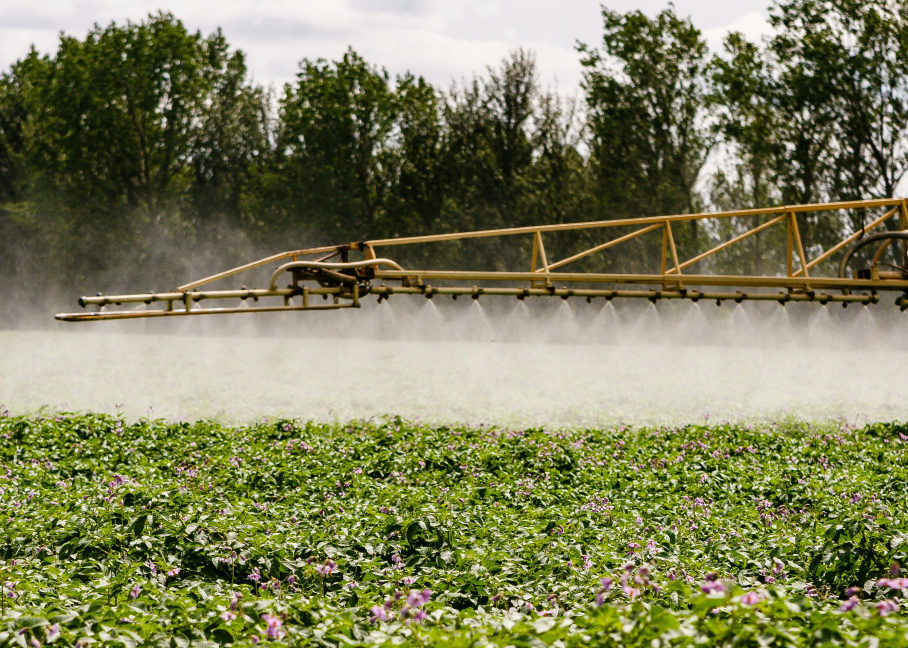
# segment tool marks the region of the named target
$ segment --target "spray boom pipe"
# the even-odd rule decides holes
[[[609,301],[614,298],[647,299],[652,301],[686,299],[693,301],[714,300],[719,304],[725,301],[775,301],[783,305],[788,302],[851,303],[868,305],[879,303],[879,296],[875,294],[862,294],[835,295],[812,292],[797,293],[783,292],[702,292],[694,290],[637,290],[548,288],[453,286],[356,286],[351,294],[346,287],[304,288],[304,295],[332,296],[336,299],[353,299],[372,294],[382,301],[393,295],[430,295],[470,296],[477,300],[481,295],[504,297],[509,296],[522,300],[528,297],[577,297],[590,299],[603,298]],[[315,310],[329,310],[356,307],[356,302],[349,304],[336,303],[321,305],[309,305],[305,303],[301,306],[290,305],[243,308],[212,308],[189,310],[156,310],[60,314],[56,318],[65,321],[85,321],[150,318],[218,314]],[[177,301],[187,297],[194,302],[214,298],[227,298],[221,290],[217,296],[201,291],[189,293],[172,293],[153,296],[161,301]],[[125,302],[144,302],[147,295],[92,297],[96,305]],[[264,296],[289,298],[300,294],[298,290],[289,289],[270,292]],[[903,297],[895,302],[900,307],[908,307],[908,299]],[[235,299],[239,294],[230,294]],[[250,291],[263,293],[267,291]]]

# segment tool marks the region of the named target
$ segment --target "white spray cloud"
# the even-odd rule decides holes
[[[531,298],[524,303],[511,299],[456,300],[397,296],[379,306],[370,298],[361,310],[283,314],[279,316],[244,315],[60,325],[53,331],[0,331],[0,407],[16,413],[37,412],[41,407],[193,420],[204,416],[230,422],[281,416],[330,421],[384,415],[502,425],[586,426],[766,420],[789,416],[812,420],[846,419],[857,423],[908,418],[908,313],[900,313],[888,295],[874,307],[767,303],[742,305],[686,302],[594,301]]]

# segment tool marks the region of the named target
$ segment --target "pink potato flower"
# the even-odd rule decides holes
[[[270,614],[266,614],[262,616],[266,624],[267,628],[266,632],[270,639],[278,639],[282,637],[284,632],[282,628],[283,622],[279,617]]]
[[[751,591],[744,594],[741,598],[741,604],[749,606],[753,606],[757,604],[763,600],[763,598],[760,594],[755,591]]]

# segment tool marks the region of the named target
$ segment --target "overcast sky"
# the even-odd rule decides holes
[[[445,88],[453,80],[483,73],[487,65],[496,64],[512,49],[522,45],[536,52],[542,83],[572,94],[579,84],[580,70],[575,45],[578,40],[596,45],[601,33],[600,1],[590,0],[181,0],[0,0],[0,66],[4,69],[26,53],[32,43],[42,52],[54,51],[60,31],[80,37],[95,23],[141,19],[150,12],[171,11],[190,28],[207,33],[221,26],[231,44],[247,52],[249,67],[257,82],[280,84],[293,78],[301,58],[337,59],[350,45],[371,63],[386,67],[393,75],[410,70]],[[738,30],[755,39],[765,33],[768,0],[675,0],[678,14],[691,17],[715,49],[729,30]],[[609,0],[608,7],[621,11],[640,9],[653,16],[668,5],[660,0]]]

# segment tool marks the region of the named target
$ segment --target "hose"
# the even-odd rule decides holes
[[[839,269],[839,278],[846,278],[847,265],[856,252],[866,246],[872,243],[883,240],[908,240],[908,232],[904,231],[886,232],[872,235],[859,240],[846,254],[841,261]]]
[[[270,290],[276,290],[278,277],[284,272],[295,269],[308,269],[321,270],[333,280],[345,283],[356,283],[356,278],[339,272],[331,272],[335,270],[353,269],[378,265],[384,265],[392,267],[392,269],[402,271],[402,267],[392,260],[384,258],[372,259],[345,263],[337,262],[297,261],[288,263],[281,266],[273,273],[270,284]]]

